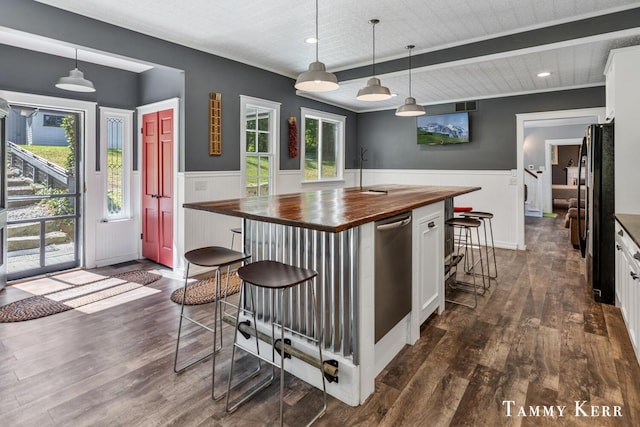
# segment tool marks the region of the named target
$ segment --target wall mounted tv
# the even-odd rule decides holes
[[[469,117],[468,112],[457,112],[457,113],[423,116],[417,117],[417,144],[435,145],[456,144],[470,142],[469,123]]]

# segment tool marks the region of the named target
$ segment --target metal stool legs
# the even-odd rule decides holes
[[[497,279],[498,274],[497,269],[497,261],[495,251],[495,246],[492,225],[493,214],[488,212],[473,211],[469,212],[462,213],[463,217],[481,220],[484,233],[485,243],[485,251],[487,263],[487,276],[491,279]],[[487,234],[487,220],[489,226],[491,241],[491,254],[493,258],[493,274],[491,271],[491,263],[489,255],[489,242]],[[490,287],[490,280],[489,285]]]
[[[215,352],[216,338],[215,332],[216,328],[217,318],[214,317],[214,324],[213,328],[206,325],[184,314],[184,308],[187,295],[187,288],[189,273],[190,263],[187,262],[183,292],[183,296],[181,306],[179,325],[176,346],[174,362],[174,372],[179,373],[211,356],[214,352],[209,352],[195,360],[194,360],[179,368],[178,367],[178,362],[180,346],[180,342],[182,331],[183,320],[187,320],[201,327],[210,332],[214,333],[214,350]],[[217,291],[219,285],[219,268],[216,272],[215,287]],[[222,336],[220,336],[220,348],[222,345]]]
[[[214,401],[218,401],[226,396],[227,392],[226,389],[217,395],[216,394],[215,380],[216,366],[216,355],[222,347],[222,329],[223,319],[225,315],[229,315],[227,311],[221,308],[224,306],[230,306],[234,308],[239,312],[239,304],[236,305],[227,301],[229,285],[230,266],[227,266],[227,271],[225,284],[224,297],[223,299],[221,295],[222,292],[220,288],[218,292],[219,297],[216,299],[214,308],[215,314],[215,319],[219,320],[220,330],[220,348],[216,349],[215,347],[216,343],[216,337],[218,333],[218,328],[214,328],[214,338],[212,364],[212,389],[211,396]],[[258,360],[258,368],[249,374],[247,378],[251,377],[259,373],[261,369],[261,364]],[[217,278],[217,283],[220,283],[220,277]],[[219,275],[219,268],[217,273]]]
[[[229,376],[226,406],[227,412],[232,412],[257,393],[270,385],[274,376],[275,367],[280,367],[280,384],[279,411],[280,425],[283,426],[284,398],[284,363],[287,356],[285,352],[285,332],[284,319],[279,319],[280,337],[276,341],[276,323],[273,318],[276,312],[275,302],[277,296],[279,303],[279,307],[284,307],[284,292],[292,286],[271,289],[271,339],[273,343],[270,359],[259,352],[258,332],[255,311],[255,304],[253,292],[251,292],[251,307],[253,314],[254,329],[256,338],[256,354],[244,348],[242,349],[248,353],[272,365],[273,369],[271,377],[255,386],[245,395],[240,398],[230,407],[230,391],[238,385],[231,386],[235,363],[236,347],[241,347],[237,342],[239,333],[235,335],[232,353],[231,368]],[[314,330],[320,335],[318,339],[307,337],[311,340],[317,342],[320,362],[319,367],[322,380],[323,398],[323,407],[307,425],[310,425],[326,413],[327,404],[326,387],[323,365],[321,332],[318,328],[318,310],[315,284],[311,284],[307,281],[305,286],[311,286],[311,291],[313,308]],[[245,285],[251,289],[261,286],[243,282],[242,292],[245,293]],[[279,356],[281,360],[277,364],[275,354],[278,340],[280,343]],[[239,315],[238,311],[235,324],[239,324]]]
[[[242,233],[242,228],[232,228],[230,230],[232,234],[231,244],[230,249],[233,249],[234,247],[235,236],[237,235],[241,235]]]
[[[452,270],[453,283],[449,282],[448,285],[451,289],[459,290],[473,293],[474,297],[474,303],[470,304],[459,300],[455,300],[445,297],[445,301],[465,306],[471,308],[477,308],[478,289],[482,289],[481,296],[485,293],[487,288],[485,283],[484,264],[482,254],[482,249],[479,243],[479,229],[480,221],[468,218],[453,218],[447,221],[447,225],[459,228],[459,239],[457,253],[455,257],[458,261],[465,257],[465,263],[470,254],[471,261],[471,265],[475,267],[476,263],[473,247],[473,239],[472,228],[475,228],[477,240],[479,248],[479,258],[478,263],[480,264],[481,274],[470,273],[473,282],[466,282],[457,279],[457,264],[453,264],[450,271]],[[476,276],[482,277],[482,285],[476,283]],[[464,247],[464,255],[459,254],[463,245]],[[461,238],[464,234],[464,245]]]
[[[244,263],[251,256],[228,248],[216,246],[208,246],[185,252],[186,266],[185,280],[184,284],[174,362],[174,372],[179,373],[211,356],[212,356],[212,399],[217,400],[225,396],[226,392],[216,395],[216,355],[223,347],[222,325],[224,317],[231,315],[227,312],[226,307],[232,307],[237,310],[238,306],[228,301],[231,266]],[[215,269],[213,292],[214,303],[213,308],[213,326],[209,326],[185,314],[185,307],[188,295],[189,270],[192,264]],[[200,356],[180,367],[178,362],[180,351],[183,324],[185,320],[195,324],[213,334],[213,344],[210,352]],[[222,285],[222,270],[226,266],[226,277],[223,294]]]

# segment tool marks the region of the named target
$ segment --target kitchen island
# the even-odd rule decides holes
[[[184,207],[244,218],[243,233],[244,250],[252,255],[252,261],[274,260],[319,271],[316,279],[321,308],[319,313],[323,344],[323,359],[338,365],[338,381],[328,384],[327,392],[346,403],[355,406],[363,402],[375,389],[375,377],[405,345],[415,343],[419,337],[419,325],[436,310],[444,310],[444,205],[454,197],[481,189],[476,187],[382,185],[366,189],[353,188],[325,190],[253,198],[191,203],[186,203]],[[277,307],[277,321],[292,330],[314,336],[310,298],[305,292],[293,291],[288,294],[284,307]],[[307,382],[320,387],[315,368],[294,357],[288,364],[288,369]],[[408,251],[388,251],[399,244],[395,233],[404,227],[410,227],[409,240],[397,247],[409,245]],[[304,353],[313,354],[313,345],[291,333],[292,346]],[[267,295],[258,293],[258,327],[270,302]],[[406,286],[395,281],[408,270]],[[405,310],[396,310],[402,304],[408,304]],[[390,217],[398,217],[398,221],[388,223]]]

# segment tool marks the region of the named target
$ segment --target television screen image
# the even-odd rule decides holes
[[[468,112],[453,113],[418,117],[417,122],[417,144],[439,145],[465,143],[470,142],[469,135],[469,120]]]

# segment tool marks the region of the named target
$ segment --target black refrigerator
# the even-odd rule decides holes
[[[578,228],[580,232],[580,248],[582,255],[585,259],[587,281],[593,292],[594,300],[614,305],[615,291],[615,238],[614,213],[615,207],[614,188],[614,127],[613,123],[591,125],[587,127],[586,134],[580,150],[579,177],[584,176],[584,182],[579,179],[578,190],[579,207],[583,196],[585,209],[584,229],[579,221]]]

